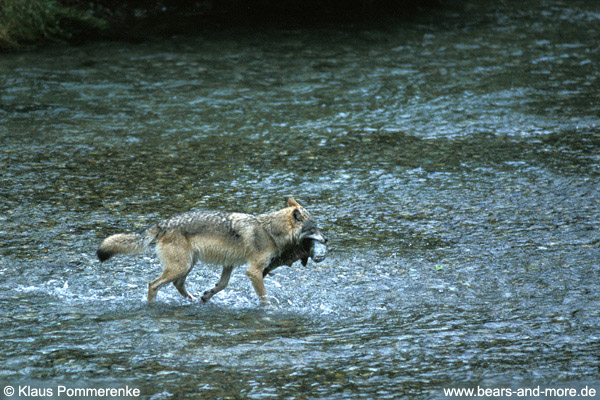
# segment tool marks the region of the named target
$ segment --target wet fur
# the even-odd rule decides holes
[[[138,253],[157,240],[156,250],[163,268],[163,274],[149,284],[148,301],[153,301],[160,287],[172,282],[183,296],[193,299],[185,288],[185,281],[196,261],[223,266],[221,278],[214,288],[204,293],[201,300],[205,301],[226,287],[231,273],[234,267],[247,264],[247,274],[261,302],[268,302],[263,282],[263,276],[278,265],[283,265],[304,257],[305,250],[297,251],[306,232],[318,232],[316,225],[306,210],[290,197],[284,209],[270,213],[255,216],[241,213],[229,213],[213,211],[202,211],[180,214],[152,226],[140,233],[125,233],[110,236],[104,240],[97,251],[99,261],[104,261],[116,254],[125,254]]]

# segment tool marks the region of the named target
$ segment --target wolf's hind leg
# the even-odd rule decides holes
[[[161,276],[150,283],[148,293],[148,302],[152,302],[155,298],[159,289],[169,283],[173,282],[181,294],[188,298],[188,296],[183,293],[187,293],[184,287],[184,283],[187,276],[193,265],[193,259],[190,250],[184,246],[179,245],[165,244],[160,243],[157,247],[158,252],[163,268],[163,272]]]
[[[203,302],[207,301],[213,296],[217,293],[223,290],[228,284],[233,268],[233,266],[224,266],[222,272],[219,282],[215,286],[214,288],[204,292],[201,298]]]
[[[178,277],[177,275],[173,276],[170,272],[172,271],[164,270],[161,276],[149,283],[148,288],[148,301],[149,303],[153,302],[156,297],[157,293],[160,288],[177,279]]]
[[[191,300],[196,300],[196,297],[193,296],[186,290],[185,285],[185,281],[187,277],[188,274],[186,273],[187,274],[173,281],[173,283],[176,288],[182,296]]]
[[[190,272],[195,264],[197,260],[197,257],[193,257],[190,265],[187,271],[184,275],[173,281],[173,283],[176,288],[182,296],[191,300],[196,300],[196,297],[193,296],[186,290],[185,285],[185,281]]]

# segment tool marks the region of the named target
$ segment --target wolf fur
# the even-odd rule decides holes
[[[306,257],[306,251],[295,252],[294,248],[302,246],[309,239],[327,243],[327,238],[321,234],[310,214],[291,196],[287,201],[286,207],[278,211],[254,216],[249,214],[212,211],[199,211],[180,214],[158,223],[138,233],[123,233],[110,236],[103,241],[97,251],[98,258],[102,263],[117,254],[126,254],[139,253],[156,240],[156,250],[164,271],[161,276],[149,283],[148,301],[152,302],[160,288],[172,282],[182,296],[194,299],[185,289],[185,280],[197,261],[223,266],[221,277],[213,289],[204,292],[201,298],[205,302],[227,286],[233,268],[237,266],[248,265],[246,272],[261,303],[269,303],[263,281],[263,275],[265,268]]]

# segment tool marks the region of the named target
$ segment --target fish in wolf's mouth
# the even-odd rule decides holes
[[[298,245],[292,246],[285,248],[279,256],[273,259],[263,271],[263,277],[267,276],[272,271],[276,268],[283,265],[291,266],[296,260],[301,260],[303,266],[306,266],[309,257],[318,263],[324,260],[327,255],[327,247],[325,243],[329,240],[319,233],[315,235],[309,235],[303,238]]]

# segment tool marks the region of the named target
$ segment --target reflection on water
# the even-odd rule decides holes
[[[471,5],[461,12],[444,11],[409,22],[373,26],[218,32],[132,44],[110,43],[1,56],[0,131],[0,235],[1,383],[8,385],[139,386],[144,398],[399,398],[443,398],[442,388],[456,385],[477,386],[595,385],[599,391],[600,315],[598,248],[600,155],[598,43],[600,9],[591,1],[568,6],[547,0],[542,11],[527,2]],[[178,212],[205,208],[256,213],[278,209],[290,193],[302,200],[331,240],[330,256],[322,263],[279,268],[266,281],[267,290],[278,305],[271,310],[258,307],[252,288],[240,269],[234,272],[230,286],[205,305],[183,300],[173,287],[162,290],[154,306],[144,304],[147,283],[161,270],[154,255],[124,256],[99,265],[93,253],[103,236],[139,228]],[[198,265],[188,280],[191,290],[202,292],[218,280],[219,270]]]

